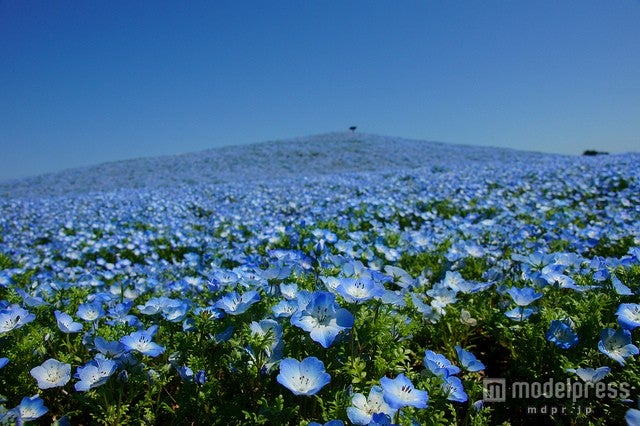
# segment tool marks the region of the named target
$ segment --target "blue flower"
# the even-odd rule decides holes
[[[626,411],[625,420],[628,426],[639,426],[640,424],[640,410],[632,408]]]
[[[41,365],[33,368],[30,372],[31,376],[37,380],[39,389],[46,389],[63,386],[70,381],[71,373],[71,365],[64,363],[52,358],[50,358]]]
[[[475,357],[472,353],[467,351],[456,345],[455,347],[457,354],[459,360],[463,368],[465,368],[467,371],[474,372],[480,371],[485,369],[485,365]]]
[[[82,331],[82,324],[74,321],[72,317],[66,313],[57,310],[54,312],[57,322],[58,328],[64,333],[76,333]]]
[[[111,319],[105,323],[109,325],[123,324],[127,324],[133,326],[140,324],[140,320],[136,316],[129,314],[129,312],[133,305],[132,301],[121,303],[116,304],[113,308],[108,309],[108,315]]]
[[[21,327],[35,319],[35,314],[30,313],[16,304],[10,306],[0,310],[0,335]]]
[[[207,379],[206,373],[204,370],[200,370],[195,374],[194,378],[194,382],[199,386],[203,386],[206,383]]]
[[[632,330],[640,326],[640,304],[632,303],[624,303],[620,304],[615,314],[618,316],[618,321],[623,328],[628,330]]]
[[[611,281],[615,291],[618,295],[625,295],[625,296],[634,294],[632,290],[627,286],[620,281],[615,275],[611,275]]]
[[[142,331],[137,331],[121,338],[120,341],[128,351],[134,350],[148,356],[155,357],[161,354],[165,351],[165,348],[152,341],[153,335],[147,331],[141,330]]]
[[[598,344],[599,351],[608,356],[624,366],[625,364],[625,358],[638,354],[639,352],[638,348],[631,343],[631,334],[629,330],[619,329],[621,330],[615,330],[608,328],[601,331],[601,339]]]
[[[336,290],[348,303],[362,303],[375,297],[379,297],[384,293],[384,288],[378,283],[369,278],[361,277],[357,278],[342,278]]]
[[[468,398],[463,385],[461,381],[458,377],[454,376],[447,376],[442,386],[443,390],[448,400],[456,402],[467,402]]]
[[[18,406],[11,410],[11,415],[15,416],[16,420],[16,424],[21,425],[25,423],[23,422],[33,421],[39,418],[48,412],[48,408],[44,404],[44,402],[38,394],[30,397],[24,397]]]
[[[127,350],[123,344],[118,341],[108,341],[98,335],[94,340],[93,344],[94,344],[96,350],[97,350],[106,357],[116,358],[123,354]]]
[[[590,368],[567,369],[567,372],[575,373],[577,375],[585,382],[590,383],[596,383],[600,381],[609,373],[611,369],[607,366],[603,366],[596,369]]]
[[[351,328],[354,322],[354,317],[348,310],[341,308],[335,301],[335,296],[328,292],[318,291],[311,294],[311,299],[304,309],[296,311],[291,317],[290,323],[310,333],[311,339],[321,344],[324,348],[328,348],[333,342],[338,334],[343,330]]]
[[[0,369],[7,365],[9,361],[9,359],[5,357],[1,357],[3,358],[0,358]]]
[[[367,399],[364,394],[358,393],[354,394],[351,401],[352,406],[347,408],[347,415],[350,421],[356,425],[368,425],[373,419],[373,415],[377,413],[383,413],[393,417],[397,410],[390,407],[384,400],[384,390],[379,386],[373,386],[370,391]]]
[[[308,396],[316,394],[319,390],[330,382],[331,377],[326,371],[323,362],[315,357],[308,357],[300,361],[290,358],[283,359],[280,363],[280,371],[277,377],[277,381],[296,395],[303,395]]]
[[[79,305],[76,314],[77,317],[85,321],[90,322],[97,320],[105,315],[105,312],[101,303],[96,301]]]
[[[428,393],[427,391],[415,389],[411,381],[403,374],[399,374],[394,380],[387,377],[381,378],[380,382],[384,393],[383,394],[384,401],[393,409],[400,409],[406,406],[412,406],[418,408],[426,408],[428,404]]]
[[[504,313],[509,318],[515,321],[519,322],[523,321],[527,319],[533,314],[537,312],[537,309],[534,307],[527,307],[517,306],[517,307]]]
[[[174,365],[175,368],[182,380],[186,382],[192,382],[194,378],[194,373],[192,369],[190,367],[186,366],[181,366],[179,367]]]
[[[424,360],[424,364],[426,368],[430,370],[433,374],[445,377],[459,373],[460,371],[459,367],[452,364],[444,355],[436,353],[428,349],[425,354]]]
[[[573,321],[568,318],[561,320],[553,320],[550,325],[549,329],[546,333],[546,339],[563,349],[568,349],[574,346],[578,343],[578,335],[573,331],[574,325]]]
[[[438,314],[443,315],[446,313],[444,308],[448,305],[456,303],[457,299],[457,291],[446,287],[443,283],[438,283],[425,293],[434,299],[431,302],[431,306],[435,309]]]
[[[284,299],[279,302],[275,305],[271,309],[273,313],[276,318],[286,317],[290,317],[298,308],[298,302],[295,300],[290,300]]]
[[[506,291],[511,297],[516,304],[521,307],[527,306],[533,302],[539,299],[543,296],[542,293],[537,293],[533,288],[529,287],[519,288],[515,287],[511,287]]]
[[[282,340],[282,325],[271,319],[265,319],[258,322],[251,322],[250,327],[252,336],[259,336],[267,339],[263,343],[268,346],[259,349],[263,351],[267,358],[263,360],[263,365],[257,366],[261,369],[265,368],[267,372],[274,366],[276,362],[282,358],[282,351],[284,344]],[[246,349],[255,362],[259,359],[254,354],[253,348],[250,347]]]
[[[240,295],[235,291],[224,296],[214,304],[214,307],[222,310],[231,315],[239,315],[247,311],[249,307],[260,300],[260,294],[255,290],[250,290]]]
[[[116,362],[102,357],[98,355],[95,359],[90,361],[82,367],[77,367],[77,372],[74,377],[81,380],[74,385],[76,391],[83,392],[99,386],[103,385],[116,370],[117,366]]]
[[[317,422],[312,422],[308,423],[308,426],[344,426],[344,422],[341,420],[331,420],[323,424],[321,424]]]

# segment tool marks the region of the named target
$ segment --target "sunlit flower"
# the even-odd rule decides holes
[[[620,329],[618,330],[607,328],[602,331],[601,335],[601,339],[598,344],[598,349],[604,354],[615,360],[622,365],[625,365],[625,358],[638,354],[639,350],[636,346],[632,344],[631,334],[629,330]]]
[[[82,324],[74,321],[72,317],[66,313],[58,310],[54,312],[57,322],[58,328],[64,333],[76,333],[82,331]]]
[[[326,371],[323,362],[315,357],[308,357],[300,361],[290,358],[283,359],[280,363],[280,371],[277,377],[277,381],[296,395],[303,395],[308,396],[316,394],[320,389],[330,382],[330,376]]]
[[[30,374],[37,380],[39,389],[46,389],[63,386],[70,381],[71,373],[71,365],[66,363],[61,362],[55,359],[50,358],[41,365],[31,369]]]
[[[370,391],[368,398],[363,394],[359,393],[355,393],[352,398],[351,401],[352,406],[347,408],[347,416],[352,423],[358,425],[368,425],[372,420],[375,413],[384,413],[390,416],[394,416],[397,410],[392,408],[384,401],[383,394],[384,394],[383,389],[379,386],[373,386]]]
[[[463,368],[471,372],[475,372],[480,371],[485,369],[485,365],[475,357],[472,353],[461,348],[460,346],[456,345],[455,347],[458,358]]]
[[[96,355],[96,358],[83,366],[77,368],[77,373],[73,376],[79,380],[74,386],[76,391],[87,391],[93,388],[103,385],[116,370],[117,366],[116,362]]]
[[[0,335],[21,327],[35,319],[35,314],[30,313],[16,304],[14,304],[1,310],[0,311]]]
[[[383,394],[384,401],[393,409],[400,409],[406,406],[412,406],[418,408],[426,408],[428,403],[428,395],[427,391],[415,389],[411,381],[403,374],[399,374],[394,380],[387,377],[381,378],[380,382],[384,393]]]
[[[153,337],[148,331],[143,330],[137,331],[121,338],[120,341],[127,351],[136,351],[148,356],[155,357],[161,354],[165,351],[165,348],[152,341]]]
[[[328,348],[333,342],[338,334],[343,330],[351,328],[354,322],[354,317],[348,310],[341,308],[335,301],[335,296],[331,293],[318,291],[313,293],[310,301],[305,308],[297,311],[293,314],[290,321],[294,325],[310,333],[311,339],[321,344],[324,348]]]

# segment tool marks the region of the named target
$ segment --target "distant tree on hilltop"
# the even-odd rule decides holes
[[[351,126],[349,129],[352,133],[356,131],[355,130],[357,129],[357,126]]]
[[[585,150],[583,153],[584,156],[591,156],[604,155],[608,155],[608,152],[599,151],[595,150]]]

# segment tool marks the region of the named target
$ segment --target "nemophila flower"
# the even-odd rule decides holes
[[[380,381],[383,392],[383,399],[392,409],[400,409],[406,406],[412,406],[418,408],[426,408],[428,404],[428,391],[415,389],[411,381],[403,374],[399,374],[394,380],[384,376]]]
[[[293,314],[290,320],[292,324],[310,333],[311,339],[321,344],[324,348],[328,348],[333,342],[338,334],[343,330],[351,328],[354,322],[354,317],[348,310],[341,308],[335,301],[335,296],[331,293],[321,291],[313,292],[310,301],[304,309],[300,309]]]
[[[431,306],[426,304],[419,295],[412,292],[410,294],[411,301],[414,307],[418,312],[422,314],[423,318],[428,319],[430,322],[435,323],[441,318],[441,313],[437,310],[436,310]]]
[[[170,322],[179,322],[183,320],[187,314],[190,308],[189,303],[183,300],[178,300],[172,299],[163,307],[162,317],[166,320]]]
[[[625,415],[625,419],[627,426],[640,426],[640,410],[632,408],[628,410],[627,411]]]
[[[15,290],[22,299],[24,304],[29,307],[35,307],[44,306],[48,304],[42,297],[38,296],[33,296],[23,290],[19,288],[15,288]]]
[[[22,327],[35,319],[35,314],[30,313],[16,304],[14,304],[0,310],[0,335]]]
[[[442,385],[442,389],[448,400],[456,402],[465,402],[468,400],[468,396],[465,391],[463,385],[461,381],[458,377],[454,376],[449,376],[444,378],[444,381]]]
[[[345,279],[343,277],[325,276],[319,276],[320,280],[322,281],[328,291],[335,293],[337,292],[337,288],[340,284],[343,279]]]
[[[213,339],[216,343],[220,343],[224,342],[228,340],[232,337],[235,330],[235,327],[231,325],[221,332],[214,335],[214,339]]]
[[[525,320],[529,318],[533,314],[538,312],[537,308],[533,307],[527,307],[517,306],[517,307],[506,312],[505,311],[505,316],[515,321],[520,322]]]
[[[206,306],[202,307],[198,307],[194,309],[193,313],[197,316],[207,320],[214,320],[222,318],[225,315],[221,311],[217,309],[212,306]]]
[[[607,366],[603,366],[596,369],[590,368],[567,369],[566,371],[573,373],[579,376],[584,382],[591,383],[596,383],[600,381],[609,373],[611,369]]]
[[[579,339],[577,334],[573,330],[575,326],[572,320],[568,318],[561,320],[553,320],[550,325],[549,329],[546,333],[546,339],[563,349],[568,349],[576,345]]]
[[[446,287],[442,283],[438,283],[425,293],[433,298],[430,304],[440,315],[444,315],[445,311],[444,309],[447,305],[455,303],[457,300],[457,291]]]
[[[224,296],[214,304],[214,307],[222,310],[230,315],[239,315],[247,311],[249,307],[260,300],[260,294],[255,290],[250,290],[240,295],[235,291]]]
[[[138,305],[136,306],[138,310],[141,314],[148,315],[152,315],[159,314],[162,310],[167,301],[170,300],[168,297],[163,296],[161,297],[154,297],[146,301],[144,305]]]
[[[477,319],[476,319],[472,317],[470,312],[464,309],[461,310],[460,322],[466,325],[468,325],[474,327],[477,325]]]
[[[481,371],[485,369],[485,365],[475,357],[472,353],[461,348],[460,346],[456,345],[455,348],[458,358],[462,367],[468,371],[473,372]]]
[[[425,367],[434,374],[440,376],[447,377],[450,375],[454,375],[460,372],[459,368],[451,363],[444,355],[427,350],[423,359]]]
[[[56,310],[54,313],[56,318],[58,327],[62,332],[67,334],[80,332],[82,329],[82,324],[74,321],[72,317],[67,313]]]
[[[344,426],[344,422],[341,420],[331,420],[323,424],[316,422],[312,422],[308,423],[308,426]]]
[[[204,370],[200,370],[195,374],[194,378],[194,382],[199,386],[203,386],[206,383],[207,379],[206,373]]]
[[[621,280],[614,275],[611,275],[611,280],[614,290],[618,295],[622,295],[626,296],[634,294],[632,290],[627,286],[621,282]]]
[[[280,283],[279,286],[280,293],[284,299],[289,300],[294,300],[296,297],[298,292],[298,288],[297,284],[294,283],[290,284]]]
[[[9,359],[5,357],[1,357],[3,358],[0,358],[0,369],[7,365],[9,361]]]
[[[336,290],[348,303],[361,303],[376,297],[380,297],[384,291],[384,289],[380,284],[375,282],[371,279],[363,277],[358,278],[342,278]]]
[[[618,321],[623,328],[628,330],[632,330],[640,326],[640,304],[632,303],[624,303],[620,304],[615,314],[618,316]]]
[[[94,359],[90,361],[82,367],[77,367],[77,373],[73,376],[79,380],[74,386],[76,391],[83,392],[102,385],[108,380],[110,376],[114,374],[117,368],[117,365],[115,361],[104,358],[98,355]]]
[[[96,350],[97,350],[106,357],[113,358],[117,358],[128,350],[123,344],[118,341],[108,341],[100,336],[96,336],[93,342]]]
[[[289,317],[298,309],[298,302],[295,300],[287,300],[282,300],[272,307],[272,311],[274,315],[274,317],[278,318]]]
[[[280,384],[284,386],[296,395],[303,395],[308,396],[316,394],[320,389],[330,382],[331,377],[326,371],[323,362],[315,357],[308,357],[300,361],[290,358],[286,358],[280,361],[280,371],[276,379]]]
[[[64,363],[52,358],[50,358],[40,365],[31,369],[30,374],[37,380],[39,389],[46,389],[63,386],[70,381],[71,373],[71,365]]]
[[[21,425],[25,422],[37,420],[49,411],[38,394],[30,397],[24,397],[18,406],[11,410],[10,416],[15,418],[16,425]]]
[[[374,413],[383,413],[393,417],[397,410],[392,408],[385,402],[383,397],[384,393],[382,388],[379,386],[373,386],[370,391],[367,399],[364,394],[358,393],[354,394],[351,401],[352,406],[347,408],[347,415],[352,424],[359,425],[368,425],[372,422]]]
[[[282,325],[271,319],[266,319],[259,322],[251,322],[250,327],[252,336],[258,336],[266,339],[267,346],[259,349],[263,351],[267,358],[264,361],[264,365],[259,365],[260,369],[264,368],[268,371],[276,362],[282,358],[282,352],[284,344],[282,340]],[[253,358],[255,362],[257,359],[253,351],[253,348],[249,348],[248,352]]]
[[[126,301],[128,302],[118,303],[113,307],[108,310],[108,315],[111,319],[105,322],[108,325],[126,324],[132,326],[137,326],[142,323],[136,316],[129,314],[129,312],[133,305],[133,301]]]
[[[408,272],[401,268],[395,266],[389,265],[385,265],[384,270],[386,274],[392,278],[392,282],[402,288],[409,289],[415,285],[415,280]]]
[[[510,287],[506,292],[510,295],[513,300],[518,306],[523,307],[527,306],[542,297],[542,293],[537,293],[533,288],[529,287],[520,288],[514,287]]]
[[[102,303],[95,301],[88,303],[80,304],[77,309],[76,316],[81,319],[88,322],[96,321],[97,320],[105,315],[105,312]]]
[[[161,354],[165,351],[165,348],[152,341],[153,337],[153,333],[143,330],[137,331],[121,338],[120,341],[128,351],[136,351],[148,356],[155,357]]]
[[[632,344],[631,334],[629,330],[623,329],[615,330],[608,328],[601,331],[601,338],[598,344],[598,348],[601,352],[624,366],[625,364],[625,358],[638,354],[639,350],[636,346]]]
[[[179,366],[174,365],[174,367],[183,381],[188,382],[192,382],[194,378],[194,373],[192,369],[190,367],[186,366]]]

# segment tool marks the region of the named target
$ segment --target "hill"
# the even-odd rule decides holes
[[[442,167],[461,162],[505,161],[510,163],[540,159],[550,155],[511,150],[500,148],[467,146],[358,133],[341,132],[245,145],[229,146],[191,153],[169,156],[142,158],[107,163],[20,179],[0,182],[0,196],[18,198],[61,195],[128,188],[162,188],[196,184],[211,184],[244,181],[261,181],[303,176],[310,177],[335,174]]]

